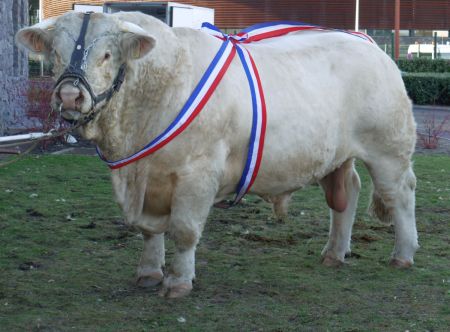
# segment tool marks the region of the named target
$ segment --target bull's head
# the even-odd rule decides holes
[[[69,121],[75,121],[86,122],[108,103],[113,94],[118,90],[125,76],[126,67],[129,62],[142,58],[154,47],[155,39],[139,26],[129,22],[122,21],[113,16],[99,13],[86,14],[71,12],[60,17],[49,19],[33,26],[20,30],[16,36],[16,41],[33,52],[43,56],[52,63],[56,82],[52,98],[52,109],[60,110],[63,118]]]

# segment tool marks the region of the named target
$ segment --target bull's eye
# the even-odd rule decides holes
[[[110,59],[111,55],[109,52],[106,52],[104,56],[104,60],[106,61],[106,60]]]

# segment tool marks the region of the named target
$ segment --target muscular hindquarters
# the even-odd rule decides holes
[[[296,34],[245,45],[252,54],[260,74],[267,106],[267,128],[263,159],[260,170],[252,191],[258,194],[276,194],[293,191],[309,183],[320,180],[350,158],[355,157],[366,160],[368,155],[387,153],[395,155],[402,154],[408,159],[414,144],[414,125],[409,102],[398,70],[393,62],[376,46],[343,33],[314,32]],[[209,148],[219,142],[225,145],[225,162],[220,181],[218,197],[232,193],[242,173],[252,121],[251,100],[246,77],[239,59],[235,57],[225,76],[203,111],[183,137],[183,153],[175,153],[177,145],[169,145],[165,148],[172,158],[186,156],[186,151],[195,151],[196,155],[209,156]],[[194,66],[195,76],[201,76],[208,61],[200,66]],[[198,48],[188,48],[194,57],[205,58]],[[197,32],[196,37],[208,45],[209,39]],[[214,45],[210,45],[211,53],[220,46],[220,42],[213,40]],[[186,163],[185,159],[172,162],[173,166]]]
[[[408,161],[414,149],[415,137],[415,125],[412,115],[410,102],[406,94],[400,74],[394,63],[378,48],[363,41],[353,41],[354,37],[324,33],[324,39],[311,46],[303,48],[299,47],[296,54],[277,51],[277,70],[264,64],[273,62],[274,54],[257,52],[257,47],[252,51],[259,68],[266,96],[268,115],[268,123],[264,156],[259,175],[254,187],[255,192],[280,192],[297,189],[310,182],[321,179],[351,157],[357,157],[363,160],[381,154],[396,155]]]

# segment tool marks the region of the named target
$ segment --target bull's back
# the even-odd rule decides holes
[[[267,107],[267,128],[262,163],[252,191],[259,194],[278,193],[296,189],[320,179],[351,157],[359,157],[364,160],[364,154],[369,151],[367,144],[380,139],[402,141],[395,126],[403,126],[409,133],[414,126],[409,102],[397,67],[377,46],[359,38],[341,32],[301,32],[243,45],[250,51],[260,74]],[[215,156],[217,141],[226,146],[224,171],[221,182],[219,196],[233,192],[242,174],[252,120],[251,99],[247,80],[239,58],[235,57],[224,78],[200,115],[192,124],[188,142],[204,155]],[[179,28],[174,30],[180,41],[189,51],[192,61],[191,82],[197,83],[221,45],[222,41],[198,31]],[[198,137],[209,137],[205,141]],[[405,144],[411,146],[411,139]]]
[[[373,142],[373,138],[381,135],[386,142],[399,139],[396,134],[401,127],[409,133],[414,127],[408,98],[398,70],[395,65],[377,46],[357,37],[337,32],[304,32],[285,37],[272,39],[247,46],[254,58],[260,74],[267,104],[268,121],[264,156],[259,176],[254,188],[255,192],[274,191],[282,191],[288,187],[294,189],[321,178],[350,157],[362,157],[368,150],[367,144]],[[412,144],[408,139],[403,145],[408,146]]]

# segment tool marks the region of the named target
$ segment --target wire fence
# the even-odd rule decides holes
[[[400,38],[400,58],[414,58],[418,57],[433,58],[433,53],[428,51],[433,49],[435,41],[437,45],[447,45],[450,49],[450,38],[439,37],[435,38],[430,36],[404,36]],[[371,36],[376,41],[380,48],[393,58],[394,56],[394,34],[378,36]],[[408,50],[411,45],[417,45],[422,46],[422,53],[419,46],[419,52],[409,55]],[[450,53],[440,53],[438,48],[436,58],[445,58],[450,59]]]

